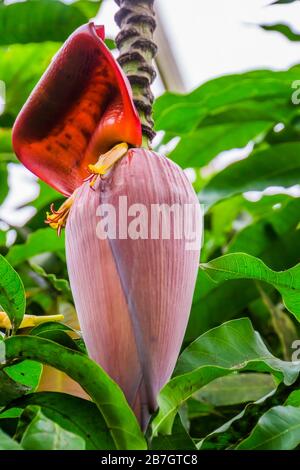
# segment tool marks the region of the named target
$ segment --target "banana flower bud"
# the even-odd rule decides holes
[[[145,430],[151,413],[155,411],[157,394],[172,374],[187,325],[198,267],[202,232],[200,206],[194,191],[184,172],[167,158],[149,150],[140,148],[142,142],[141,125],[133,104],[129,85],[118,65],[103,43],[103,28],[90,24],[82,27],[71,36],[51,64],[20,113],[13,130],[13,140],[16,153],[21,161],[38,176],[55,188],[70,197],[59,210],[48,214],[48,223],[59,231],[66,225],[66,247],[68,271],[75,304],[85,342],[89,353],[122,388],[141,425]]]

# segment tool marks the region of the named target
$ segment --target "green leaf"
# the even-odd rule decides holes
[[[29,405],[37,405],[41,407],[41,410],[44,415],[68,431],[74,432],[85,440],[87,450],[111,450],[115,448],[111,435],[107,431],[107,426],[101,414],[95,404],[89,401],[63,393],[51,392],[41,392],[25,396],[14,403],[15,407],[24,408]]]
[[[50,209],[52,202],[57,210],[63,203],[65,199],[63,195],[59,193],[42,181],[40,179],[38,182],[40,189],[39,193],[34,200],[27,203],[24,207],[33,206],[37,210],[35,215],[29,220],[27,224],[28,228],[32,231],[36,231],[44,227],[45,229],[45,217],[47,213]]]
[[[42,371],[42,365],[33,361],[24,361],[9,367],[7,367],[0,371],[0,406],[3,406],[20,397],[35,390],[38,386]]]
[[[206,436],[197,443],[197,448],[203,450],[211,448],[211,444],[213,448],[222,449],[228,449],[229,444],[230,448],[236,444],[237,433],[239,434],[245,435],[245,427],[247,432],[249,428],[248,423],[252,421],[252,419],[262,413],[262,406],[266,409],[270,403],[272,407],[272,400],[276,401],[276,394],[278,390],[277,385],[274,381],[274,389],[268,392],[257,400],[247,403],[245,407],[239,413],[223,423],[222,425],[205,435]]]
[[[297,0],[277,0],[273,2],[272,5],[279,4],[283,4],[294,3],[295,1],[299,1]]]
[[[58,238],[56,231],[50,228],[46,228],[44,229],[40,229],[35,232],[30,234],[25,244],[15,245],[10,249],[8,254],[6,258],[12,265],[12,266],[16,266],[21,263],[28,260],[36,255],[48,252],[53,252],[55,253],[59,251],[64,253],[65,248],[64,237],[64,233]]]
[[[284,202],[279,203],[279,207],[275,205],[274,209],[266,215],[266,209],[264,206],[264,214],[261,220],[254,220],[254,223],[237,233],[228,246],[227,251],[231,253],[244,251],[254,256],[259,256],[271,247],[271,245],[286,234],[295,230],[299,222],[300,204],[300,198],[287,198]]]
[[[6,312],[11,322],[14,331],[16,331],[21,323],[25,313],[26,303],[24,286],[19,276],[6,259],[0,255],[0,308]]]
[[[246,123],[258,121],[267,121],[274,124],[281,122],[288,125],[294,115],[298,115],[297,109],[290,100],[288,100],[286,96],[282,97],[280,93],[278,97],[274,97],[270,100],[263,97],[260,99],[253,98],[243,99],[239,102],[231,103],[220,108],[214,109],[198,126],[202,128],[219,124],[234,123]],[[261,86],[259,77],[257,83],[257,87]]]
[[[39,325],[33,328],[30,332],[30,336],[40,336],[44,337],[45,334],[52,331],[63,331],[76,332],[72,328],[65,324],[57,322],[53,322],[49,321],[51,322],[42,323]]]
[[[8,174],[7,167],[7,163],[13,162],[18,164],[18,161],[14,153],[12,148],[11,135],[11,129],[7,128],[0,128],[0,172],[1,176],[0,197],[0,204],[4,200],[8,192],[8,187],[7,178]]]
[[[4,127],[8,127],[12,126],[16,117],[22,106],[25,102],[33,88],[49,64],[51,59],[60,47],[60,43],[47,42],[39,44],[25,44],[23,45],[15,44],[8,47],[0,47],[0,80],[4,80],[6,87],[5,108],[4,112],[0,117],[0,125]]]
[[[71,5],[72,7],[76,7],[78,9],[84,14],[87,19],[90,19],[96,16],[101,6],[102,2],[102,0],[75,0]]]
[[[230,243],[228,247],[229,251],[247,251],[258,256],[273,269],[277,271],[284,270],[295,265],[299,261],[300,243],[300,231],[295,229],[298,222],[298,200],[292,199],[292,205],[282,203],[282,210],[277,208],[273,212],[277,218],[268,223],[272,218],[268,216],[269,210],[266,206],[265,211],[267,216],[265,221],[259,216],[261,220],[257,221],[253,207],[251,214],[253,220],[250,226],[245,228],[245,235],[243,236],[243,229],[240,233],[242,238],[240,249]],[[256,281],[244,280],[234,280],[229,283],[215,283],[206,272],[199,270],[195,294],[186,336],[187,341],[193,340],[205,331],[221,323],[242,314],[250,303],[261,297]],[[222,251],[226,250],[228,235],[224,234],[221,241]],[[270,285],[266,285],[267,294],[271,293],[274,288]],[[226,208],[224,200],[221,204],[225,212]],[[206,236],[206,243],[209,243],[209,232]],[[252,206],[258,207],[259,203],[251,203]],[[239,234],[232,241],[238,240]],[[212,207],[212,211],[220,205]],[[249,207],[247,202],[245,209]],[[234,228],[232,227],[230,236]],[[260,208],[263,209],[264,203]]]
[[[23,361],[8,367],[5,367],[5,372],[14,380],[22,384],[27,387],[30,391],[34,391],[38,386],[41,377],[42,371],[42,365],[36,361],[28,360]]]
[[[256,151],[247,158],[231,165],[211,179],[199,195],[200,201],[208,207],[221,200],[243,192],[256,190],[260,191],[265,189],[270,186],[280,186],[289,187],[298,184],[300,177],[300,143],[287,143],[274,146],[260,151]]]
[[[158,437],[154,437],[151,444],[151,451],[158,450],[196,450],[196,446],[186,430],[182,424],[180,417],[177,415],[174,421],[172,429],[172,433],[169,435],[159,435]]]
[[[0,373],[0,407],[7,405],[12,401],[29,392],[30,388],[22,384],[15,381],[8,376],[5,371],[1,370]]]
[[[115,39],[110,38],[106,38],[105,41],[105,43],[108,48],[108,49],[113,50],[117,48],[116,44],[114,40]]]
[[[300,35],[299,33],[295,33],[288,25],[278,23],[280,24],[263,24],[259,26],[266,31],[277,32],[283,35],[288,39],[291,41],[297,42],[300,41]]]
[[[241,195],[225,200],[217,204],[210,210],[209,215],[212,219],[212,226],[213,232],[209,232],[206,237],[206,243],[211,243],[212,233],[224,251],[235,252],[244,251],[259,257],[274,270],[284,270],[296,264],[300,258],[296,254],[300,252],[300,231],[296,229],[299,219],[299,209],[300,199],[295,199],[285,195],[264,196],[260,201],[254,202],[246,201]],[[195,293],[188,328],[186,334],[186,341],[194,340],[202,333],[223,322],[242,314],[249,304],[261,296],[255,281],[243,280],[234,280],[228,283],[215,283],[205,271],[199,270]],[[233,222],[238,216],[238,221],[246,210],[251,216],[249,220],[249,226],[237,233],[227,247],[228,239],[227,230],[230,234],[234,231]],[[266,286],[269,292],[273,291],[273,286]]]
[[[254,101],[259,102],[256,109],[260,109],[260,117],[264,113],[264,109],[273,100],[285,99],[287,107],[293,112],[293,107],[290,100],[291,94],[291,83],[295,80],[299,79],[299,70],[297,66],[286,71],[280,72],[276,72],[264,70],[244,73],[244,74],[229,75],[208,81],[192,92],[186,95],[179,95],[167,92],[156,100],[154,107],[154,114],[157,130],[163,130],[168,131],[173,135],[179,135],[193,131],[213,113],[226,111],[226,107],[236,106],[238,103]],[[229,115],[234,116],[234,110],[232,110]]]
[[[99,8],[101,1],[94,2],[80,1],[67,5],[60,1],[52,0],[28,0],[25,2],[15,3],[8,5],[0,4],[0,24],[1,34],[0,45],[7,45],[17,43],[31,43],[49,41],[63,42],[71,33],[81,25],[87,22],[93,16],[95,16]]]
[[[248,438],[242,441],[237,447],[238,450],[291,450],[297,447],[300,443],[300,409],[292,406],[277,406],[266,412],[260,419]]]
[[[257,288],[253,282],[245,280],[230,281],[230,283],[216,284],[208,275],[205,271],[199,270],[196,287],[196,292],[193,303],[190,317],[185,339],[188,342],[195,340],[198,336],[211,328],[216,326],[225,321],[232,319],[246,308],[248,304],[260,296]]]
[[[254,279],[259,281],[263,281],[272,285],[281,293],[286,308],[300,321],[300,264],[297,265],[285,271],[275,272],[269,268],[259,259],[244,253],[236,253],[223,256],[204,264],[201,264],[201,269],[205,270],[215,283],[222,282],[233,279]]]
[[[43,209],[46,206],[51,206],[49,205],[58,199],[61,199],[63,196],[47,184],[45,183],[41,180],[38,181],[38,182],[40,189],[39,193],[34,202],[29,204],[39,210]]]
[[[294,390],[289,396],[286,401],[285,404],[285,405],[289,406],[298,407],[300,408],[300,390]]]
[[[55,274],[50,273],[50,274],[46,273],[44,269],[40,266],[30,261],[30,265],[34,272],[35,272],[48,281],[53,287],[55,289],[60,293],[64,295],[66,299],[67,298],[72,299],[72,295],[70,286],[68,280],[64,279],[58,279]]]
[[[15,441],[9,436],[6,434],[0,429],[0,450],[23,450],[20,444]]]
[[[237,218],[243,209],[246,202],[242,195],[241,195],[222,201],[213,207],[210,212],[211,216],[211,235],[215,238],[221,238],[223,243],[224,241],[225,234],[232,231],[234,222]]]
[[[211,226],[206,239],[204,236],[204,246],[202,250],[202,259],[204,263],[220,246],[226,251],[231,250],[232,245],[244,232],[245,238],[244,240],[247,244],[247,248],[234,249],[231,251],[248,251],[257,245],[257,249],[265,251],[274,240],[279,238],[296,227],[298,223],[298,217],[295,225],[296,212],[298,216],[298,207],[300,199],[296,199],[286,194],[277,194],[273,195],[265,195],[260,200],[253,202],[246,199],[243,195],[239,195],[226,199],[215,205],[210,209],[209,214],[211,221]],[[262,240],[269,240],[264,243],[259,243],[260,235],[263,234]],[[235,234],[228,247],[228,237],[232,237],[232,233]],[[249,253],[258,256],[261,251],[257,253]],[[247,234],[248,229],[249,230],[249,238]]]
[[[11,133],[12,133],[10,128],[1,128],[0,131],[0,153],[8,153],[13,152],[12,146]]]
[[[0,247],[6,246],[6,232],[4,231],[0,231]]]
[[[37,326],[30,331],[30,335],[48,339],[66,347],[77,351],[81,351],[79,347],[75,341],[69,336],[68,331],[74,331],[66,325],[60,323],[52,322],[48,322]]]
[[[78,382],[91,397],[94,401],[102,415],[108,427],[117,449],[130,450],[145,449],[147,446],[134,414],[127,403],[123,393],[117,385],[98,365],[86,356],[78,352],[63,347],[46,339],[26,336],[14,336],[6,340],[6,356],[8,360],[19,358],[33,359],[56,368],[67,374],[74,380]]]
[[[0,415],[0,419],[10,419],[19,418],[22,412],[22,408],[18,408],[14,407],[12,408],[8,408],[1,412]]]
[[[259,372],[270,372],[280,380],[283,380],[285,384],[290,385],[297,379],[300,369],[300,365],[278,359],[271,354],[258,334],[253,328],[248,318],[230,321],[205,333],[187,347],[179,358],[173,378],[167,383],[158,396],[159,411],[153,422],[153,433],[162,432],[169,433],[175,415],[179,407],[198,390],[219,377],[227,375],[234,372],[248,370]]]
[[[174,151],[170,153],[170,158],[183,167],[200,167],[205,165],[216,156],[223,151],[246,146],[250,140],[267,131],[270,127],[270,121],[257,121],[250,122],[226,123],[222,125],[217,125],[204,127],[192,133],[183,136],[180,142],[176,147]]]
[[[73,433],[66,430],[51,420],[45,417],[38,406],[31,405],[24,410],[21,416],[17,431],[17,436],[21,436],[21,445],[26,450],[85,450],[85,443],[83,438]]]
[[[0,162],[0,178],[1,182],[0,189],[0,204],[4,201],[8,193],[9,189],[8,182],[7,180],[8,176],[7,165],[3,163]]]
[[[65,331],[59,330],[49,330],[44,332],[43,332],[38,335],[39,337],[48,339],[65,347],[73,350],[82,352],[79,346]]]
[[[275,383],[273,377],[267,374],[247,373],[243,374],[231,375],[220,377],[202,388],[194,397],[201,401],[208,403],[216,407],[225,406],[229,406],[258,400],[268,394],[275,389]]]

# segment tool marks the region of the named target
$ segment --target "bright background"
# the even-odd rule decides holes
[[[253,69],[262,68],[283,69],[299,61],[300,55],[300,48],[299,43],[292,43],[283,36],[275,32],[266,32],[256,25],[261,24],[284,23],[290,25],[295,31],[299,30],[300,4],[269,6],[272,2],[267,0],[185,0],[155,0],[155,6],[168,36],[188,91],[207,80],[226,73],[233,73]],[[105,0],[98,19],[105,24],[108,35],[114,36],[119,30],[112,20],[118,7],[113,0]],[[184,2],[185,8],[181,8]]]

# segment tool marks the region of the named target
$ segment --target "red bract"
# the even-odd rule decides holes
[[[170,160],[153,152],[142,149],[131,149],[114,168],[111,173],[100,179],[92,192],[87,182],[78,190],[67,221],[66,232],[67,263],[73,295],[84,339],[90,354],[122,388],[143,427],[146,427],[150,415],[156,408],[156,399],[159,391],[171,375],[180,350],[189,315],[198,268],[200,243],[188,251],[186,239],[175,239],[174,224],[170,228],[170,236],[163,239],[161,229],[158,240],[150,236],[154,221],[150,221],[151,208],[158,204],[169,208],[188,205],[199,210],[199,203],[192,187],[182,170]],[[123,234],[117,233],[122,224],[119,217],[126,217],[126,209],[122,205],[120,197],[125,197],[128,209],[138,209],[137,204],[142,204],[149,218],[140,238],[135,239],[126,234],[128,226],[123,219]],[[99,207],[105,211],[108,204],[116,209],[117,232],[105,239],[101,236],[100,215]],[[197,240],[201,237],[201,223],[195,233]]]
[[[43,180],[66,196],[70,196],[88,174],[88,164],[95,163],[98,159],[99,155],[106,152],[119,142],[126,142],[135,146],[141,146],[141,125],[132,101],[130,87],[121,69],[104,43],[104,27],[91,23],[81,27],[74,32],[56,55],[21,111],[13,127],[13,145],[18,158],[26,167]]]

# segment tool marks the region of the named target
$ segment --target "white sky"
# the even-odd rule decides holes
[[[183,72],[183,78],[188,91],[207,80],[226,73],[231,73],[260,68],[284,69],[300,61],[300,43],[292,43],[278,33],[266,32],[258,28],[254,24],[282,22],[292,25],[295,30],[300,30],[300,1],[290,5],[267,6],[272,1],[264,0],[156,0],[156,7],[159,12],[178,61],[178,65]],[[15,165],[11,165],[10,172],[10,183],[13,190],[9,197],[0,209],[0,216],[14,224],[21,224],[30,214],[27,209],[20,211],[16,211],[17,207],[24,203],[24,199],[29,200],[36,193],[37,188],[30,173]],[[104,0],[100,15],[97,19],[106,26],[107,36],[114,36],[118,30],[113,18],[118,7],[113,0]],[[161,93],[161,87],[158,82],[154,88],[156,95]]]
[[[300,61],[300,43],[293,43],[278,33],[267,32],[257,27],[257,24],[285,23],[291,25],[296,30],[300,30],[300,1],[290,5],[279,5],[269,6],[272,0],[155,0],[156,8],[160,15],[176,55],[187,89],[194,88],[204,81],[226,73],[231,73],[260,68],[282,69]],[[107,35],[115,35],[118,31],[118,27],[114,24],[113,17],[118,8],[113,0],[104,0],[101,12],[97,19],[106,25]]]

